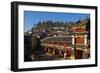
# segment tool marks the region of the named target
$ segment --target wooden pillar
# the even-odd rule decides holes
[[[72,35],[72,45],[74,45],[73,49],[72,47],[74,57],[76,57],[77,53],[76,55],[76,49],[75,45],[76,47],[75,35]]]
[[[55,55],[55,48],[53,48],[53,55]]]
[[[74,46],[75,42],[75,37],[76,36],[72,35],[72,43]]]
[[[50,48],[48,48],[48,53],[50,53]]]
[[[67,52],[65,52],[64,55],[64,59],[67,59]]]
[[[60,51],[59,49],[59,55],[62,56],[63,56],[62,53],[61,49]]]
[[[72,54],[73,56],[75,51],[73,47],[72,49]]]
[[[85,40],[84,38],[84,44],[87,45],[87,35],[84,35]]]

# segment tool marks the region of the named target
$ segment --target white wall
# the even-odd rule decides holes
[[[2,0],[0,2],[0,73],[11,73],[10,69],[9,71],[10,67],[10,52],[11,54],[10,45],[11,45],[10,42],[10,28],[11,30],[10,23],[11,19],[10,10],[11,6],[10,8],[10,2],[15,0]],[[98,10],[99,12],[97,13],[100,13],[100,7],[99,3],[100,5],[100,0],[20,0],[21,1],[30,1],[39,2],[54,3],[68,4],[72,4],[85,5],[91,5],[98,6]],[[81,73],[79,72],[84,73],[88,73],[86,72],[90,73],[88,72],[92,73],[91,72],[95,73],[93,72],[97,73],[100,72],[100,69],[99,71],[100,66],[96,67],[86,68],[80,68],[68,69],[52,70],[36,71],[34,72],[39,73],[41,72],[42,73],[46,72],[51,73],[51,72],[54,73],[56,72],[61,73],[61,72],[66,73],[66,72],[69,73],[67,72],[72,73]],[[98,51],[100,52],[99,47],[100,49],[100,47],[99,45]],[[97,31],[100,31],[100,28],[98,28],[99,30]],[[100,34],[98,34],[99,36],[97,37],[100,37]],[[99,20],[98,24],[100,23],[99,19],[98,22]],[[97,15],[100,16],[100,14]],[[100,25],[97,26],[100,27]],[[98,54],[99,56],[100,54],[100,53]],[[32,71],[29,72],[32,73]],[[100,18],[99,16],[98,19]],[[98,39],[99,40],[100,40],[100,38]],[[18,0],[16,0],[17,2]],[[97,42],[99,43],[100,43],[100,42]],[[99,59],[100,61],[100,58]]]

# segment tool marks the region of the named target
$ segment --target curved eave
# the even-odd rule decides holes
[[[88,34],[88,32],[71,32],[67,35],[83,35]]]

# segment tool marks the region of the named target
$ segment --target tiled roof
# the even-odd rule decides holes
[[[72,37],[66,37],[68,36],[64,37],[50,37],[43,40],[43,42],[52,42],[50,41],[57,42],[67,42],[71,43],[72,41]]]
[[[75,32],[86,32],[86,30],[82,28],[78,28],[73,30]]]

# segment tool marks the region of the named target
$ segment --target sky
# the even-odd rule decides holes
[[[34,27],[34,24],[39,23],[37,22],[42,21],[40,22],[49,20],[56,21],[60,21],[67,22],[65,21],[70,22],[74,22],[79,20],[80,19],[85,19],[86,17],[90,18],[90,14],[78,13],[68,13],[54,12],[43,12],[37,11],[39,12],[35,11],[24,11],[24,30],[25,32],[29,30],[33,27]]]

